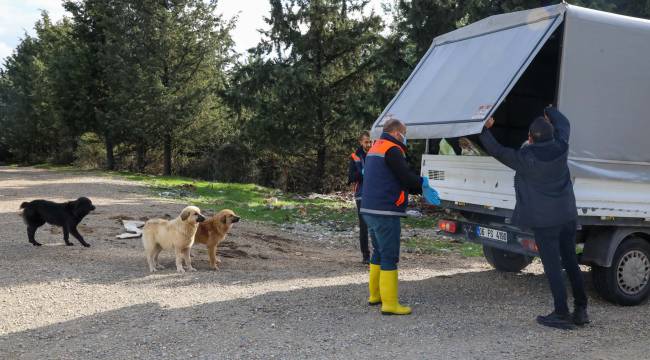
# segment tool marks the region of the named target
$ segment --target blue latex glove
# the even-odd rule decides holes
[[[438,192],[434,189],[430,187],[429,181],[428,177],[422,177],[422,194],[426,202],[433,205],[439,206],[441,203]]]
[[[421,177],[422,187],[423,191],[426,188],[430,188],[430,185],[428,177]]]

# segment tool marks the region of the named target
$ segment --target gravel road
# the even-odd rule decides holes
[[[320,358],[329,359],[650,359],[650,305],[618,307],[598,299],[588,279],[593,324],[575,331],[552,330],[535,325],[534,317],[551,309],[550,295],[538,261],[520,274],[495,273],[481,258],[464,258],[452,254],[443,256],[403,254],[401,261],[401,298],[415,309],[412,316],[382,317],[376,308],[366,306],[366,268],[360,265],[349,235],[323,237],[320,231],[291,230],[245,221],[237,224],[225,245],[226,257],[217,273],[209,270],[205,248],[195,246],[193,263],[198,273],[175,274],[172,253],[165,252],[160,256],[169,269],[150,275],[147,271],[140,239],[118,240],[121,218],[135,219],[178,215],[184,204],[156,198],[141,185],[116,178],[35,169],[0,167],[0,359],[165,359],[180,358],[221,359]],[[47,246],[31,247],[17,210],[21,202],[42,197],[62,202],[83,195],[90,197],[98,208],[79,228],[92,247],[64,246],[60,229],[44,226],[37,233],[37,239]]]

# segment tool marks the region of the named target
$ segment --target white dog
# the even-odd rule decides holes
[[[194,206],[187,206],[178,217],[170,221],[162,219],[153,219],[146,222],[143,229],[142,238],[146,256],[150,271],[153,272],[163,268],[158,261],[158,255],[164,249],[174,249],[176,257],[176,265],[178,273],[184,273],[183,258],[188,271],[196,271],[191,265],[190,252],[199,223],[205,220],[198,207]]]

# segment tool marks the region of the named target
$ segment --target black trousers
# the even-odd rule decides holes
[[[363,218],[360,213],[361,200],[356,200],[357,213],[359,221],[359,227],[360,231],[359,233],[360,249],[364,260],[369,260],[370,255],[368,239],[368,226]]]
[[[533,229],[540,256],[550,287],[554,300],[555,312],[561,314],[568,314],[569,310],[567,304],[567,295],[562,274],[562,268],[565,269],[571,284],[574,300],[575,307],[587,307],[587,298],[584,286],[584,281],[578,263],[575,251],[576,243],[576,222],[572,221],[565,224],[557,226],[544,228],[537,228]]]

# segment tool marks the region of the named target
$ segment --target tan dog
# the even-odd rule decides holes
[[[195,242],[205,244],[208,249],[210,267],[215,270],[219,269],[216,264],[222,262],[217,259],[217,248],[219,243],[224,239],[234,223],[238,222],[240,219],[232,210],[224,209],[215,215],[199,225],[199,228],[195,236]]]
[[[143,229],[142,239],[150,272],[154,272],[163,268],[158,261],[158,255],[164,249],[174,249],[176,257],[176,265],[178,273],[184,273],[183,258],[188,271],[197,271],[191,266],[190,251],[193,244],[199,223],[203,222],[205,218],[201,213],[199,208],[195,206],[186,206],[178,217],[170,221],[162,219],[153,219],[146,222]]]

